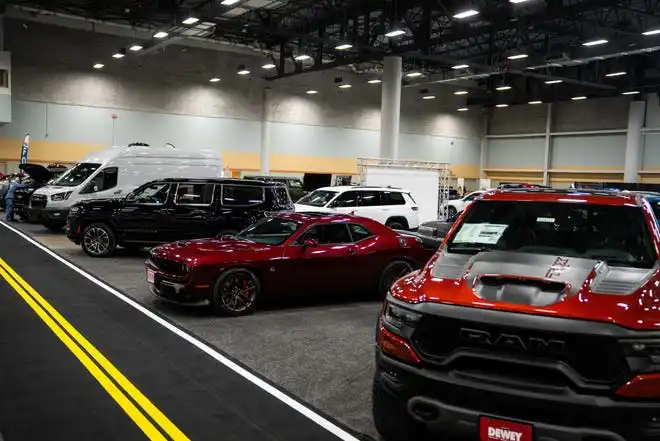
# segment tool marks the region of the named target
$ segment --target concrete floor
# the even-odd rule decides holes
[[[205,308],[175,306],[157,300],[148,292],[143,264],[146,255],[120,255],[104,259],[90,258],[62,234],[55,234],[38,225],[16,223],[15,226],[66,258],[110,284],[116,287],[227,353],[272,381],[355,431],[377,438],[371,415],[371,381],[373,373],[373,352],[376,322],[382,303],[373,300],[339,301],[304,299],[282,305],[270,305],[248,317],[226,318],[211,316]]]

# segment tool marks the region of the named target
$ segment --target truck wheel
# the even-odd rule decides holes
[[[391,262],[386,266],[381,275],[379,283],[379,292],[384,298],[393,284],[402,277],[410,273],[415,269],[412,264],[407,261],[402,259],[398,259]]]
[[[65,225],[63,222],[55,221],[49,221],[51,220],[44,222],[44,226],[49,230],[53,232],[60,232]]]
[[[212,306],[215,313],[220,315],[241,316],[250,314],[253,310],[261,291],[260,281],[254,272],[245,268],[232,268],[222,273],[218,278],[214,286],[212,302]]]
[[[386,391],[378,377],[374,377],[372,392],[372,410],[375,426],[384,441],[423,441],[428,439],[422,427],[408,415],[406,403],[399,400]]]
[[[106,257],[111,255],[115,250],[117,246],[115,234],[112,229],[107,224],[101,223],[92,223],[84,229],[81,245],[82,248],[85,253],[92,257]]]

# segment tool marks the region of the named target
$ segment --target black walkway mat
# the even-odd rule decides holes
[[[174,332],[156,320],[165,320],[155,315],[148,316],[6,228],[0,224],[0,257],[97,349],[191,440],[249,441],[254,440],[320,441],[341,439],[354,441],[354,436],[314,410],[226,359],[203,343],[176,328]],[[146,437],[20,296],[0,276],[0,433],[9,441],[52,439],[93,440],[117,439],[128,440]]]

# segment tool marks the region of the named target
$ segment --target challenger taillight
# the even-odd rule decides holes
[[[385,304],[381,317],[379,321],[377,342],[382,352],[387,355],[407,363],[414,364],[422,362],[409,341],[421,316],[419,313],[393,304],[389,302]]]
[[[660,373],[652,373],[648,374],[642,374],[638,375],[619,388],[615,394],[621,397],[635,399],[635,398],[639,399],[660,398]]]

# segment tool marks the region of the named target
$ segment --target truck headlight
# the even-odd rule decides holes
[[[72,191],[67,192],[58,193],[51,195],[51,200],[54,201],[59,201],[68,200],[72,193]]]

